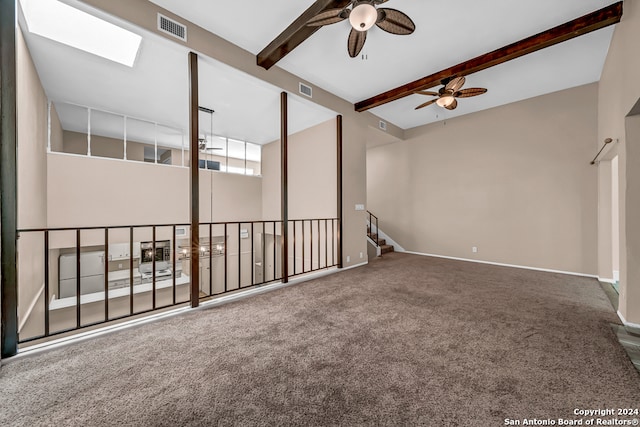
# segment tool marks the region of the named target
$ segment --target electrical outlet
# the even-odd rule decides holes
[[[347,256],[346,259],[347,262],[350,262],[350,256]]]
[[[121,263],[119,263],[118,266],[119,269],[122,269],[123,268],[123,264]]]
[[[474,246],[473,248],[472,246],[472,251],[473,253],[477,253],[478,252],[478,248]]]
[[[360,259],[364,258],[363,257],[363,252],[360,252]]]

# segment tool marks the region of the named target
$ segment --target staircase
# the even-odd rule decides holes
[[[388,245],[385,239],[379,238],[378,231],[378,218],[374,215],[371,212],[367,211],[368,215],[367,236],[373,243],[376,246],[380,249],[379,252],[380,256],[386,253],[394,252],[394,248],[393,245]]]

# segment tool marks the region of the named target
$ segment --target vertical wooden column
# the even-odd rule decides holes
[[[0,164],[0,273],[1,340],[0,345],[2,358],[17,354],[18,326],[17,305],[18,301],[17,276],[17,127],[16,102],[17,98],[16,69],[16,0],[0,0]]]
[[[289,278],[288,265],[288,205],[288,103],[288,96],[286,92],[282,92],[281,95],[281,206],[282,228],[282,282],[287,283]]]
[[[190,277],[190,285],[191,307],[198,307],[199,303],[199,285],[200,281],[199,266],[200,247],[199,238],[199,143],[198,139],[199,129],[198,70],[198,57],[196,53],[190,51],[189,55],[190,89],[190,108],[189,112],[190,124],[189,138],[190,142],[190,207],[191,229]]]
[[[342,261],[343,247],[342,239],[343,231],[343,211],[342,188],[343,188],[342,163],[343,124],[342,115],[337,115],[337,133],[336,137],[337,143],[337,212],[338,222],[337,245],[338,268],[343,268],[343,259]]]

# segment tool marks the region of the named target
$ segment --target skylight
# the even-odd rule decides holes
[[[55,0],[20,0],[29,31],[33,33],[84,51],[133,68],[133,66],[143,37],[87,13]]]

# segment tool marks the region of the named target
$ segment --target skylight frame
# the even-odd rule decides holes
[[[21,5],[29,32],[106,59],[129,67],[133,67],[137,58],[142,41],[142,36],[105,20],[56,0],[20,0]]]

